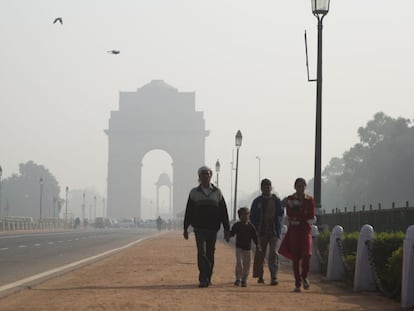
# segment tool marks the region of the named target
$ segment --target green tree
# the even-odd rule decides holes
[[[406,201],[414,202],[414,195],[412,189],[412,181],[414,177],[414,167],[412,163],[414,156],[414,128],[410,126],[410,120],[402,118],[394,119],[381,112],[375,114],[373,120],[368,121],[365,127],[359,127],[358,132],[360,141],[343,154],[342,159],[333,158],[323,172],[322,204],[327,211],[340,205],[350,207],[354,205],[358,206],[381,203],[384,207],[391,206],[391,201],[401,205]]]
[[[61,200],[59,197],[60,188],[56,179],[49,171],[48,169],[31,161],[19,164],[19,174],[14,174],[10,177],[4,180],[3,187],[3,191],[4,200],[8,202],[8,209],[5,213],[10,216],[17,216],[32,217],[36,219],[40,218],[40,201],[42,201],[42,218],[51,218],[58,215],[58,207]],[[43,184],[41,185],[41,179]],[[42,200],[40,199],[42,195]]]

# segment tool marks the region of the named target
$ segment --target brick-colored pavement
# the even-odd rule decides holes
[[[294,282],[289,262],[282,263],[279,275],[279,286],[257,284],[253,278],[248,279],[248,286],[244,288],[234,287],[234,245],[218,240],[216,250],[216,263],[212,286],[208,288],[198,288],[198,277],[194,236],[190,234],[190,239],[186,242],[182,237],[181,232],[173,231],[155,236],[118,253],[91,264],[23,290],[19,292],[0,299],[0,310],[185,310],[310,310],[388,310],[400,310],[400,304],[381,296],[377,293],[354,293],[352,290],[331,282],[323,281],[319,275],[310,275],[311,289],[298,293],[293,293]]]

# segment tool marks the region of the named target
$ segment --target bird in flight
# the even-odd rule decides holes
[[[116,55],[121,53],[120,52],[119,50],[118,50],[111,50],[107,51],[108,53]]]
[[[57,23],[58,22],[62,25],[63,25],[63,21],[62,17],[58,17],[54,19],[53,24]]]

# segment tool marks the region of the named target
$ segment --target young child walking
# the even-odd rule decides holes
[[[248,278],[251,262],[251,241],[253,240],[257,248],[261,248],[258,244],[258,240],[255,227],[249,222],[249,216],[250,212],[247,207],[243,207],[238,210],[238,216],[240,220],[233,225],[231,229],[229,237],[226,241],[229,241],[231,237],[236,236],[236,260],[235,275],[236,279],[233,285],[237,286],[246,287],[247,285],[247,276]]]

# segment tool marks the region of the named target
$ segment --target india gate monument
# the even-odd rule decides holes
[[[105,132],[108,137],[108,165],[107,188],[107,216],[113,218],[124,218],[141,217],[142,187],[142,161],[145,155],[155,149],[160,149],[169,154],[172,159],[172,213],[173,217],[184,210],[190,189],[195,186],[197,169],[205,163],[205,140],[209,133],[205,128],[205,123],[203,112],[195,110],[195,92],[181,92],[161,80],[154,80],[140,88],[135,92],[120,92],[119,99],[119,110],[111,111],[108,128]]]

